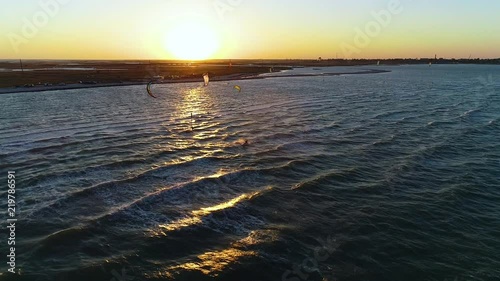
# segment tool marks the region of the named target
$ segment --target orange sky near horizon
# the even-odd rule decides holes
[[[242,0],[147,0],[140,2],[109,0],[100,1],[94,0],[81,1],[69,0],[26,0],[1,4],[5,8],[0,19],[4,36],[0,40],[0,59],[184,59],[188,60],[237,58],[246,59],[273,59],[350,58],[422,58],[438,56],[448,58],[500,58],[500,27],[496,15],[500,8],[500,2],[482,0],[473,2],[443,0],[438,3],[431,1],[385,0],[361,0],[356,2],[317,0],[308,2],[297,0],[284,1]]]

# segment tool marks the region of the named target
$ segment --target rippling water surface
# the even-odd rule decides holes
[[[148,98],[143,86],[86,89],[0,96],[0,164],[2,171],[15,170],[17,177],[18,222],[17,233],[17,268],[21,270],[20,280],[393,280],[499,280],[500,268],[500,66],[443,66],[379,67],[393,71],[383,74],[324,77],[280,78],[247,81],[215,82],[204,88],[200,83],[157,86],[154,90],[159,99]],[[299,73],[333,71],[324,67],[320,70],[300,69],[291,71]],[[242,87],[242,93],[232,91],[236,83]],[[8,246],[2,241],[1,252],[4,257]],[[0,196],[8,197],[4,186]]]

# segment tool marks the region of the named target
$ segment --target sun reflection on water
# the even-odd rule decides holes
[[[176,115],[180,117],[186,118],[190,118],[191,116],[198,117],[205,117],[209,115],[210,111],[214,112],[213,111],[213,105],[212,94],[208,93],[206,89],[202,87],[196,87],[182,92],[182,99],[176,106]]]
[[[225,141],[228,136],[227,127],[220,128],[220,123],[216,121],[218,115],[213,102],[213,97],[209,91],[201,87],[180,92],[182,96],[176,102],[174,115],[176,127],[168,131],[180,138],[170,143],[169,148],[174,154],[176,150],[191,151],[187,154],[176,157],[182,162],[195,160],[200,157],[199,153],[212,154],[216,151],[222,152],[225,148],[236,145],[234,143]],[[209,276],[216,276],[227,267],[246,257],[256,256],[258,252],[246,249],[269,239],[274,235],[258,234],[262,231],[252,231],[248,236],[234,242],[228,248],[206,251],[196,256],[195,260],[189,260],[184,263],[172,265],[154,274],[157,276],[172,278],[172,273],[185,270],[190,271],[196,271]],[[170,222],[158,225],[149,232],[154,237],[165,237],[169,232],[176,231],[204,223],[204,218],[221,211],[233,208],[256,197],[270,190],[270,186],[262,190],[253,192],[248,192],[215,204],[203,207],[188,211],[184,216]],[[216,174],[194,178],[192,182],[201,181],[207,179],[218,179],[240,170],[221,169]],[[215,198],[220,202],[221,198]]]
[[[183,271],[197,271],[207,276],[216,277],[227,268],[237,263],[243,259],[255,256],[258,256],[258,252],[250,249],[264,243],[271,243],[277,241],[279,238],[279,234],[278,230],[263,229],[259,230],[253,230],[245,237],[230,244],[230,246],[224,249],[212,251],[208,251],[196,256],[195,260],[172,266],[166,267],[165,270],[155,273],[156,277],[162,277],[173,278],[175,273],[177,274]]]
[[[201,208],[198,210],[191,211],[190,215],[186,217],[179,219],[167,224],[160,224],[158,227],[167,231],[172,231],[177,230],[197,224],[202,223],[202,218],[211,214],[211,213],[234,207],[234,206],[243,201],[251,200],[254,197],[262,193],[260,192],[252,192],[254,193],[243,194],[237,197],[230,200],[217,205],[203,208]],[[160,232],[161,234],[166,235],[164,232]]]

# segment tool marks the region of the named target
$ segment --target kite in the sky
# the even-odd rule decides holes
[[[209,82],[209,77],[208,73],[204,73],[206,74],[203,74],[204,82],[204,86],[208,86]]]
[[[153,81],[150,81],[147,86],[147,91],[149,95],[150,96],[154,98],[158,98],[155,96],[154,96],[151,90],[151,87],[153,83]]]
[[[241,87],[237,85],[235,85],[234,88],[236,90],[239,92],[241,92]]]

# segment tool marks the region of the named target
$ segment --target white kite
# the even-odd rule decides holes
[[[209,77],[208,73],[204,73],[206,74],[203,74],[204,82],[204,86],[208,86],[209,82]]]

